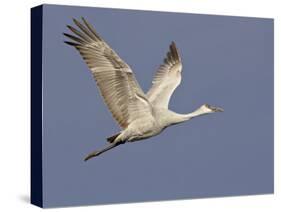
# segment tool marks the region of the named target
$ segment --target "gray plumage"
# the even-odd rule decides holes
[[[145,94],[138,83],[134,75],[132,70],[102,38],[97,33],[93,27],[82,17],[83,24],[75,19],[73,21],[79,30],[67,24],[67,28],[75,35],[64,33],[71,41],[64,42],[75,47],[79,52],[91,71],[97,83],[100,92],[105,102],[113,116],[122,129],[119,133],[106,139],[112,144],[99,151],[95,151],[87,156],[84,160],[87,160],[124,143],[144,139],[158,134],[168,126],[189,120],[193,117],[219,111],[223,109],[205,104],[193,112],[188,114],[178,114],[169,110],[168,106],[170,98],[174,91],[181,81],[182,62],[177,48],[175,42],[172,42],[163,64],[159,68],[156,73],[153,80],[151,89]]]

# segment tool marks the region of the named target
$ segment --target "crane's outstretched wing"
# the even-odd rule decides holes
[[[150,104],[135,78],[133,73],[129,66],[116,54],[96,32],[94,28],[82,17],[83,24],[74,19],[73,20],[76,25],[80,30],[75,29],[71,26],[66,26],[77,36],[65,33],[63,34],[75,42],[66,41],[64,42],[74,47],[79,51],[81,55],[93,74],[99,88],[100,92],[113,116],[122,128],[126,128],[133,120],[144,116],[152,118],[152,109]]]
[[[155,106],[157,107],[168,108],[168,106],[170,98],[174,91],[180,83],[181,81],[181,76],[182,66],[181,59],[179,55],[179,53],[174,42],[172,42],[169,48],[169,52],[167,54],[165,59],[164,60],[164,64],[161,65],[157,71],[152,83],[152,87],[150,89],[147,93],[147,97],[150,102]]]

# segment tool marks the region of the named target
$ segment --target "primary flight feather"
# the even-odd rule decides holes
[[[158,134],[168,126],[186,121],[196,116],[220,111],[224,111],[220,108],[204,104],[192,113],[184,114],[178,114],[168,109],[169,99],[181,81],[182,62],[176,44],[172,42],[163,64],[159,68],[156,73],[153,80],[151,89],[145,94],[138,83],[131,68],[118,55],[97,33],[95,29],[83,18],[81,23],[75,19],[72,19],[79,30],[67,24],[67,28],[74,34],[63,34],[71,40],[64,42],[75,47],[79,52],[91,71],[96,81],[101,94],[112,115],[123,130],[107,139],[112,144],[101,150],[92,152],[84,159],[86,160],[99,155],[106,151],[124,143],[144,139]]]

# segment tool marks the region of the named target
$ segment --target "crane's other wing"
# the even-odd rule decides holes
[[[160,66],[156,73],[152,82],[152,86],[150,89],[147,93],[147,97],[150,102],[155,106],[157,107],[168,108],[169,101],[174,91],[180,83],[181,81],[181,77],[182,65],[180,56],[176,46],[175,42],[172,42],[169,48],[169,52],[167,54],[163,64],[161,65]]]
[[[73,35],[65,33],[63,34],[73,41],[65,41],[65,43],[75,47],[79,52],[90,69],[98,85],[100,92],[103,97],[105,102],[115,119],[122,128],[126,128],[132,121],[140,117],[146,116],[147,117],[152,116],[152,108],[144,93],[137,82],[131,69],[109,46],[96,32],[94,28],[82,17],[83,24],[75,19],[72,20],[80,30],[68,25],[67,27],[75,34]]]

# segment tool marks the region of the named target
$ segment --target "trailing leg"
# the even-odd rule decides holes
[[[86,161],[103,153],[107,151],[120,145],[121,144],[125,143],[123,142],[116,142],[118,143],[113,143],[104,148],[100,150],[94,151],[87,156],[84,160],[85,161]]]

